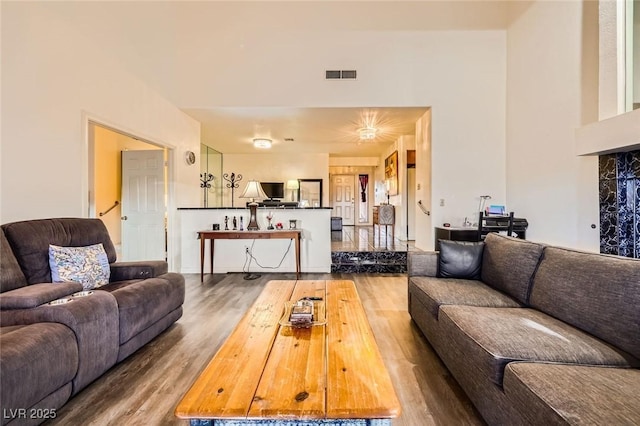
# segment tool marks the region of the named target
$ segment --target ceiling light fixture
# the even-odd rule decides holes
[[[267,149],[271,148],[272,144],[272,140],[264,138],[257,138],[253,139],[253,144],[255,148],[263,149]]]
[[[371,140],[375,138],[376,136],[377,129],[376,129],[372,127],[366,127],[358,130],[359,134],[361,140]]]

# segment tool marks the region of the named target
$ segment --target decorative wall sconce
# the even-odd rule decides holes
[[[231,207],[234,207],[234,190],[239,187],[239,183],[238,182],[242,180],[242,175],[233,173],[229,174],[225,173],[224,175],[223,173],[223,179],[227,181],[226,187],[231,189]]]

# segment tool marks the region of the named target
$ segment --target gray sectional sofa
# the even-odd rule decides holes
[[[493,425],[640,425],[640,261],[543,245],[490,233],[483,244],[441,241],[441,252],[410,252],[408,259],[408,290],[410,315],[486,421]]]
[[[118,362],[124,359],[158,335],[181,317],[185,293],[184,276],[167,271],[167,263],[162,261],[136,262],[116,262],[116,252],[105,225],[98,219],[61,218],[25,221],[6,224],[0,227],[0,407],[3,413],[2,424],[37,424],[55,415],[55,410]],[[75,282],[53,283],[49,263],[49,244],[67,247],[82,247],[101,243],[108,258],[110,273],[109,283],[93,290],[91,294],[81,297],[72,297],[83,291],[83,286]],[[50,303],[64,298],[71,302],[55,305]]]

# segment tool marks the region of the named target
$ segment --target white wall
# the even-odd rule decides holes
[[[496,202],[506,202],[505,164],[506,30],[468,31],[447,31],[347,30],[322,27],[304,30],[298,21],[295,29],[281,28],[276,31],[258,31],[244,22],[238,25],[242,28],[243,49],[228,43],[218,44],[220,56],[225,59],[223,74],[198,91],[191,81],[176,81],[172,90],[180,102],[195,102],[198,107],[235,106],[251,107],[266,106],[329,107],[352,106],[364,107],[397,106],[432,107],[432,182],[433,200],[446,199],[443,207],[433,208],[433,226],[448,222],[459,226],[466,217],[474,215],[481,194],[491,194]],[[333,67],[358,70],[358,79],[354,81],[324,81],[323,70]],[[215,60],[208,57],[202,60],[209,65]],[[228,81],[237,81],[243,84],[231,85]],[[225,171],[231,171],[227,164],[225,155]],[[426,233],[433,230],[417,230]]]
[[[633,100],[634,103],[640,104],[640,1],[635,0],[633,4],[634,15],[633,26],[633,72],[634,76],[633,80],[634,82],[633,89],[634,93]]]
[[[423,250],[434,250],[434,232],[432,223],[433,211],[435,205],[432,201],[431,191],[432,181],[431,130],[431,111],[430,109],[416,122],[416,200],[422,201],[423,206],[431,213],[428,215],[424,214],[420,208],[416,205],[415,238],[415,246]]]
[[[415,150],[416,146],[415,136],[411,135],[405,135],[400,137],[384,151],[380,158],[379,164],[376,175],[377,185],[384,188],[385,173],[384,175],[385,163],[385,159],[397,150],[398,159],[397,172],[397,194],[389,196],[389,203],[395,206],[395,216],[394,237],[403,240],[407,240],[407,218],[406,209],[416,207],[407,205],[407,150]],[[378,202],[382,202],[386,203],[386,192],[379,193]]]
[[[136,71],[155,72],[155,78],[145,80],[156,87],[165,87],[169,97],[181,107],[264,106],[332,107],[337,106],[432,106],[432,200],[446,199],[444,208],[432,209],[434,225],[444,222],[459,224],[476,210],[479,195],[489,193],[498,201],[505,201],[506,184],[505,157],[506,32],[493,25],[503,18],[499,16],[484,30],[421,30],[422,25],[411,25],[416,30],[385,29],[381,19],[379,31],[364,19],[352,27],[348,20],[332,26],[332,18],[318,20],[308,13],[292,28],[264,31],[270,22],[244,8],[244,12],[262,24],[254,27],[251,22],[224,18],[214,49],[209,41],[190,39],[199,35],[190,28],[176,34],[169,31],[160,35],[167,44],[161,55],[149,50],[151,57],[166,58],[166,51],[177,52],[181,60]],[[102,47],[123,36],[115,31],[96,30],[97,46],[59,21],[82,22],[83,10],[93,9],[94,5],[19,3],[3,3],[3,37],[12,41],[3,45],[3,120],[12,123],[10,130],[2,129],[12,145],[3,155],[3,176],[15,176],[22,184],[15,188],[2,181],[10,203],[3,202],[3,220],[29,217],[84,214],[86,168],[82,165],[84,153],[81,111],[87,111],[151,140],[175,144],[177,170],[176,205],[187,206],[199,203],[198,170],[185,168],[182,155],[187,148],[199,153],[197,124],[183,115],[124,69],[125,63],[110,61]],[[50,170],[49,161],[55,162],[58,180],[45,183],[15,165],[15,158],[35,150],[42,158],[31,162],[36,170]],[[358,70],[358,80],[344,84],[324,81],[323,70],[333,67]],[[225,171],[244,172],[246,180],[259,165],[233,164],[225,155]],[[290,157],[285,163],[268,164],[272,171],[280,171],[279,165],[287,164],[283,176],[304,177]],[[140,65],[138,45],[131,43],[124,53],[112,53]],[[182,74],[187,69],[195,75],[207,74],[206,88]],[[234,17],[232,3],[224,4],[217,18]],[[46,192],[45,196],[22,201],[21,194]],[[207,67],[189,66],[188,61],[202,61]],[[92,25],[80,24],[93,36]],[[142,5],[135,6],[132,13],[141,13]],[[432,19],[429,15],[415,21]],[[196,54],[207,51],[206,57]]]
[[[183,160],[185,150],[199,151],[199,124],[172,105],[135,76],[124,69],[120,63],[84,36],[74,31],[39,2],[2,2],[2,168],[2,220],[6,222],[35,218],[88,215],[88,181],[89,167],[87,139],[88,117],[148,140],[174,148],[174,174],[172,180],[176,206],[198,202],[199,189],[198,168],[187,166]]]
[[[596,51],[596,46],[585,44],[582,39],[592,41],[593,37],[584,37],[584,32],[597,31],[597,15],[591,10],[585,11],[581,2],[555,2],[537,1],[514,5],[507,35],[508,76],[507,81],[507,189],[508,209],[514,211],[517,217],[526,217],[530,223],[527,238],[531,240],[598,251],[599,247],[599,229],[591,229],[591,224],[599,224],[598,199],[598,157],[577,157],[575,150],[574,130],[585,122],[597,120],[591,91],[597,91],[597,84],[583,85],[583,78],[591,79],[597,65],[585,59],[589,52]]]
[[[249,200],[239,198],[243,191],[247,181],[252,180],[271,182],[284,182],[286,187],[286,181],[292,179],[323,179],[323,206],[328,207],[329,203],[329,158],[328,154],[299,154],[293,158],[288,155],[266,154],[223,154],[223,172],[229,174],[233,173],[242,175],[243,179],[239,182],[239,186],[234,192],[234,206],[245,206]],[[223,181],[223,207],[231,207],[231,190],[225,186],[229,182]],[[285,199],[289,200],[291,190],[285,189]]]

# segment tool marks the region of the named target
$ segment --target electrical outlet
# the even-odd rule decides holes
[[[249,254],[249,247],[245,246],[245,253],[248,254]]]

